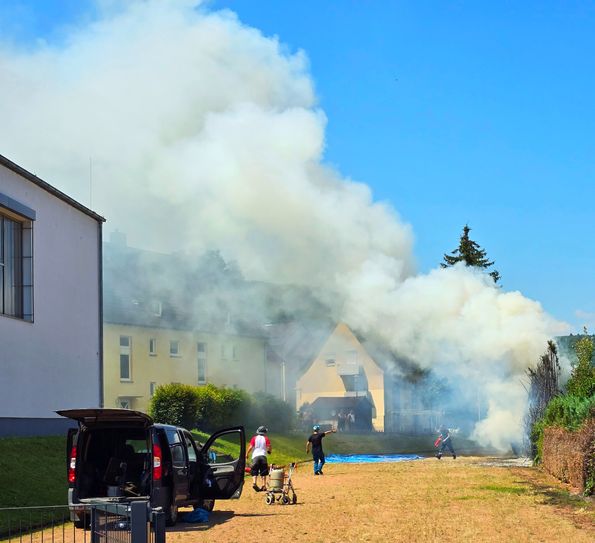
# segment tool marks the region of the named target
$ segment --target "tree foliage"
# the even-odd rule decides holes
[[[210,432],[227,427],[242,425],[249,429],[264,425],[273,431],[286,431],[295,428],[295,413],[289,404],[269,394],[261,393],[252,395],[243,390],[224,387],[217,387],[211,384],[204,386],[191,386],[179,384],[170,384],[157,387],[150,404],[149,413],[156,422],[176,425],[191,429],[197,428],[206,432]]]
[[[466,266],[475,267],[483,269],[487,269],[494,265],[494,261],[489,260],[486,255],[486,251],[480,247],[478,243],[469,238],[470,227],[465,225],[459,242],[459,246],[449,254],[444,254],[444,261],[440,266],[444,268],[450,267],[460,262],[464,262]],[[488,273],[497,284],[501,277],[498,271],[494,270]]]
[[[584,334],[574,345],[574,349],[577,356],[577,362],[573,366],[570,379],[567,383],[566,388],[568,394],[583,398],[588,398],[595,395],[595,367],[592,362],[593,358],[594,346],[593,336],[590,336],[585,327]]]
[[[193,386],[172,383],[157,387],[150,403],[149,414],[154,420],[160,423],[191,428],[196,427],[196,415],[198,407],[198,399]]]
[[[532,436],[536,425],[543,417],[549,402],[556,396],[560,394],[559,385],[560,368],[556,344],[552,341],[548,341],[548,345],[545,354],[541,356],[539,362],[535,368],[527,368],[527,374],[530,381],[528,393],[529,393],[529,406],[526,418],[526,425],[527,433]],[[537,436],[535,440],[531,439],[531,450],[532,456],[536,456],[538,451]]]

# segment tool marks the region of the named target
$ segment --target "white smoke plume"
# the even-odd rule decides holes
[[[481,394],[490,408],[474,433],[482,442],[503,448],[518,437],[526,395],[519,382],[527,365],[538,360],[549,338],[563,329],[539,305],[516,292],[503,292],[482,275],[465,268],[438,269],[427,275],[415,275],[412,230],[389,205],[375,202],[367,185],[346,179],[324,163],[325,115],[318,107],[305,53],[289,53],[278,41],[244,25],[229,11],[213,12],[195,1],[107,2],[101,19],[70,30],[60,45],[39,44],[24,48],[6,43],[0,45],[0,110],[4,128],[0,133],[0,152],[109,218],[108,228],[125,230],[132,245],[162,251],[220,249],[225,257],[237,260],[246,277],[310,285],[335,291],[344,302],[341,318],[359,330],[379,333],[399,354]]]

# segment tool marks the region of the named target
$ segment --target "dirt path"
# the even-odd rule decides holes
[[[293,479],[299,499],[297,505],[266,505],[264,493],[253,492],[248,478],[241,499],[237,501],[218,502],[208,525],[190,525],[182,523],[167,532],[167,543],[260,541],[333,542],[434,542],[464,541],[469,542],[567,542],[578,543],[595,541],[595,504],[567,496],[561,484],[534,469],[525,467],[488,465],[486,459],[460,458],[438,461],[434,459],[396,464],[326,465],[324,477],[312,476],[308,465],[301,467]]]

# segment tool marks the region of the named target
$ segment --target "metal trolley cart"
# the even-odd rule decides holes
[[[284,505],[293,504],[297,504],[297,497],[292,482],[292,476],[296,467],[296,463],[291,463],[286,471],[285,467],[276,468],[272,468],[270,472],[270,477],[269,484],[265,499],[267,505],[271,505],[278,502]]]

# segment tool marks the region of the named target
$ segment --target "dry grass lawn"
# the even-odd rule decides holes
[[[167,532],[167,543],[260,541],[333,542],[452,542],[567,542],[578,543],[595,541],[595,503],[568,494],[563,486],[550,477],[533,468],[487,465],[486,458],[446,458],[441,461],[432,458],[421,461],[391,464],[326,464],[324,476],[316,477],[310,472],[311,464],[302,465],[293,478],[299,500],[297,505],[265,505],[265,494],[253,492],[248,478],[241,499],[236,501],[218,502],[208,525],[180,524]]]

